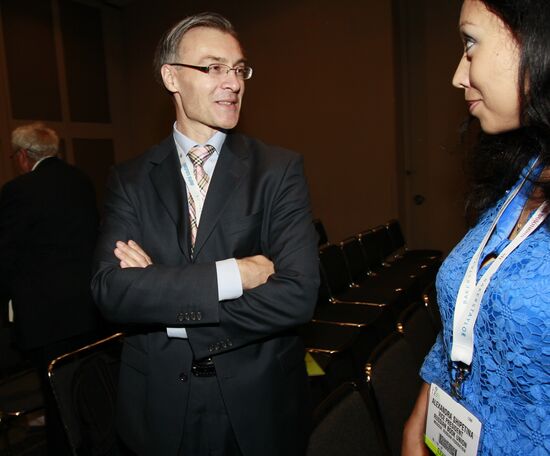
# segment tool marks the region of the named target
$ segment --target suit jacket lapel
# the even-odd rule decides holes
[[[223,212],[225,206],[236,190],[242,178],[248,170],[246,159],[248,155],[248,151],[241,136],[230,133],[227,138],[221,151],[211,180],[209,186],[198,229],[197,236],[195,243],[194,256],[198,257],[201,249],[213,230]]]
[[[180,163],[177,154],[177,150],[171,135],[169,138],[159,145],[158,152],[151,160],[155,165],[150,173],[150,177],[160,199],[177,227],[179,247],[185,256],[190,260],[189,245],[188,210],[185,183],[180,171]]]

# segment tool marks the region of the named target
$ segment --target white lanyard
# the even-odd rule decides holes
[[[495,259],[477,283],[476,282],[478,265],[483,251],[500,218],[507,207],[523,186],[527,177],[524,180],[508,198],[503,205],[470,262],[458,293],[455,308],[453,324],[453,338],[451,354],[451,361],[461,362],[469,366],[472,362],[474,343],[473,332],[483,296],[492,277],[507,257],[544,221],[550,211],[550,207],[545,200],[517,235]]]
[[[204,199],[201,192],[197,182],[194,174],[189,168],[187,161],[184,161],[181,169],[182,173],[186,186],[191,198],[194,200],[196,220],[200,221],[201,214],[203,209]]]

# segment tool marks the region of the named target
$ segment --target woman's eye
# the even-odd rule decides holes
[[[475,43],[475,40],[472,38],[468,36],[465,36],[463,41],[464,43],[464,50],[466,53],[471,50],[471,49]]]

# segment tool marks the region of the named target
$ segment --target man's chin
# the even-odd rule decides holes
[[[237,119],[225,120],[217,122],[215,126],[211,127],[217,130],[223,131],[226,130],[230,130],[236,127],[237,123],[238,125],[238,117]]]

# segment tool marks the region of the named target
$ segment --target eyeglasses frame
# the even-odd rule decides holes
[[[231,67],[228,65],[220,63],[213,63],[207,66],[200,66],[181,63],[174,62],[176,63],[167,63],[167,65],[176,66],[194,69],[202,72],[206,74],[210,74],[210,67],[214,65],[222,66],[227,68],[226,74],[229,74],[230,71],[234,71],[236,76],[236,70],[239,68],[250,68],[250,75],[246,78],[241,79],[243,80],[247,80],[251,78],[253,73],[253,69],[249,66],[241,67]]]

